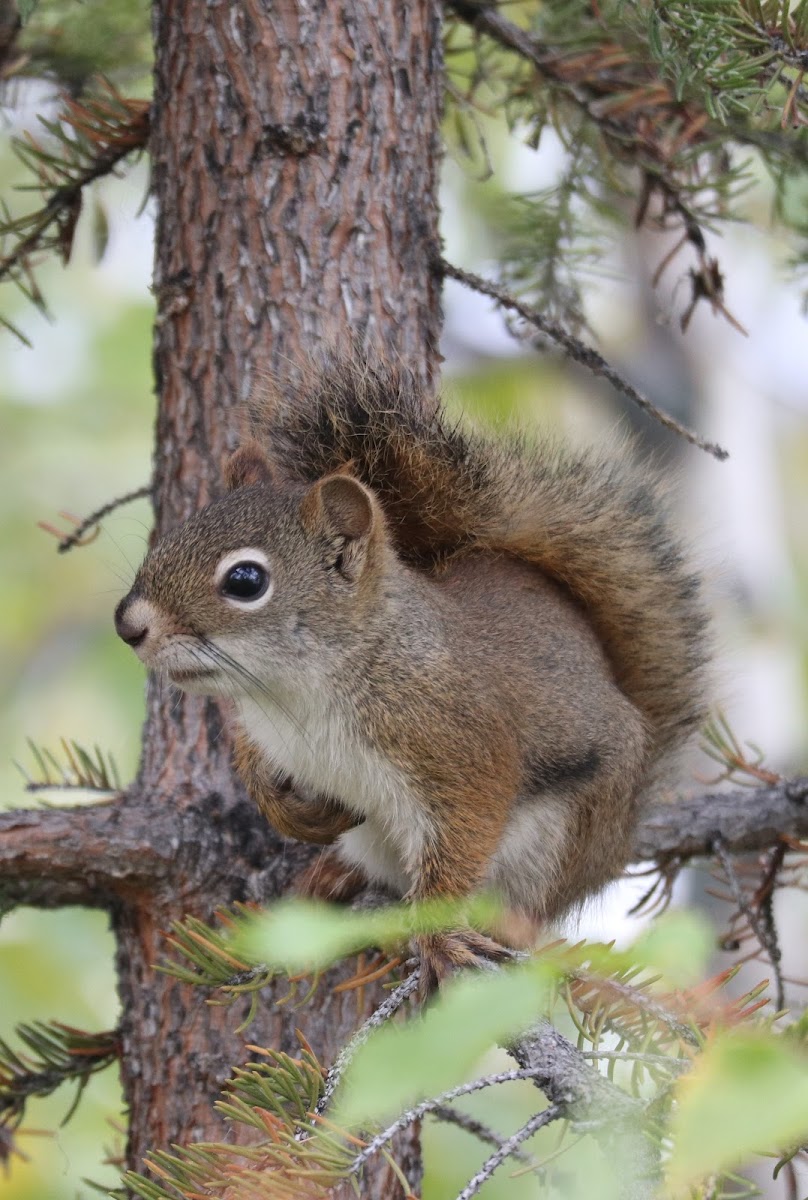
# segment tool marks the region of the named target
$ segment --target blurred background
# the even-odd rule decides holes
[[[677,477],[681,520],[706,570],[717,633],[715,694],[739,739],[759,746],[773,769],[805,772],[808,764],[808,332],[799,289],[786,272],[789,244],[766,232],[772,195],[763,179],[743,200],[753,226],[731,225],[714,245],[726,277],[726,306],[748,335],[700,304],[685,335],[678,324],[688,300],[686,255],[674,259],[655,288],[650,280],[672,244],[662,235],[613,235],[585,291],[585,316],[606,355],[659,405],[730,450],[722,464],[642,419],[615,394],[513,338],[489,302],[451,283],[445,291],[445,389],[448,402],[480,422],[550,425],[574,439],[594,442],[616,430],[637,434],[639,451],[660,458]],[[144,165],[120,179],[103,180],[81,217],[72,261],[66,270],[51,262],[39,275],[53,318],[48,321],[8,286],[0,290],[0,311],[28,337],[31,347],[0,329],[0,523],[0,692],[0,802],[7,807],[31,803],[14,762],[35,770],[27,739],[56,750],[62,737],[112,753],[124,781],[136,770],[144,687],[140,664],[113,634],[111,615],[143,553],[151,514],[142,501],[107,517],[101,535],[90,545],[58,556],[55,539],[36,527],[41,520],[68,528],[59,510],[81,515],[150,479],[154,404],[150,361],[152,220]],[[117,1018],[111,940],[103,914],[76,909],[50,913],[21,909],[0,925],[0,1037],[12,1042],[16,1022],[55,1019],[90,1030],[110,1028]],[[0,1183],[3,1200],[71,1200],[114,1185],[123,1129],[118,1080],[111,1069],[92,1080],[74,1118],[60,1129],[74,1094],[69,1088],[29,1107],[19,1144],[26,1158],[13,1157]],[[497,254],[487,217],[499,189],[529,192],[546,187],[563,168],[565,151],[547,130],[535,152],[493,135],[489,144],[498,184],[482,182],[447,159],[444,184],[446,256],[458,265],[492,275]],[[460,1130],[428,1132],[429,1168],[424,1200],[443,1200],[457,1191],[482,1153]],[[629,938],[634,927],[624,916],[641,889],[637,883],[617,885],[584,915],[580,935]],[[803,974],[808,913],[804,894],[790,890],[777,895],[788,975]],[[2,191],[25,176],[8,143],[26,117],[17,109],[0,144]],[[537,1197],[538,1184],[528,1176],[517,1183],[492,1181],[481,1196]],[[512,1129],[532,1099],[514,1085],[511,1114],[498,1099],[497,1125]],[[680,783],[701,790],[715,765],[695,756]],[[682,886],[696,896],[701,885],[693,875]],[[105,244],[99,262],[99,223]]]

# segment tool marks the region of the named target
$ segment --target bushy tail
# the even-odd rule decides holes
[[[584,607],[610,659],[620,687],[645,716],[654,733],[657,755],[675,747],[703,720],[706,619],[698,582],[668,521],[664,494],[658,479],[617,451],[605,453],[567,449],[549,440],[534,446],[514,437],[496,443],[451,424],[442,410],[426,416],[420,391],[407,372],[349,362],[332,362],[324,372],[305,377],[293,393],[273,389],[262,405],[260,421],[273,458],[280,471],[310,481],[349,463],[357,477],[374,489],[385,510],[392,535],[403,558],[424,567],[449,556],[479,548],[506,552],[531,562],[567,587]]]

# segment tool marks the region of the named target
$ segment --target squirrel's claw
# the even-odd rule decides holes
[[[429,998],[438,988],[458,970],[470,967],[481,969],[512,959],[513,954],[511,950],[483,934],[471,929],[463,929],[442,933],[419,935],[413,939],[412,946],[420,961],[421,977],[419,987],[419,995],[422,1002]]]

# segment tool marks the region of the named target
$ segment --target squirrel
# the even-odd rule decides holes
[[[661,769],[703,719],[708,627],[700,584],[668,519],[662,479],[619,449],[576,451],[551,440],[493,439],[463,430],[430,405],[405,369],[337,359],[285,386],[269,385],[252,429],[225,467],[226,492],[154,544],[115,613],[116,630],[145,663],[188,692],[229,698],[236,717],[236,771],[271,823],[287,836],[330,846],[307,873],[302,891],[344,901],[372,881],[406,898],[465,897],[488,888],[536,928],[575,907],[618,875],[627,863],[642,805]],[[510,948],[483,933],[463,928],[416,938],[426,991],[456,968],[508,956]]]

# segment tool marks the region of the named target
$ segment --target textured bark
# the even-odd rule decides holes
[[[10,72],[9,68],[13,65],[15,54],[15,43],[21,27],[21,22],[17,6],[14,0],[0,0],[0,81]]]
[[[721,839],[726,850],[732,854],[766,849],[776,844],[782,835],[800,839],[808,838],[808,778],[781,781],[775,785],[683,797],[650,806],[638,828],[634,841],[634,858],[639,861],[687,858],[711,855],[716,838]]]

